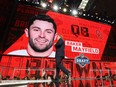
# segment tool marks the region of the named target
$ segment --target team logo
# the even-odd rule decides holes
[[[84,67],[85,65],[90,63],[90,61],[86,56],[85,58],[84,54],[81,54],[75,58],[75,63],[79,64],[81,67]]]

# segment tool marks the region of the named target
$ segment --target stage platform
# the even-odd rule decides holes
[[[62,86],[67,87],[116,87],[116,83],[115,85],[114,80],[111,79],[113,78],[106,78],[108,79],[102,78],[73,78],[70,80],[62,79],[61,78],[59,82],[50,80],[2,80],[0,84],[0,87],[64,87]]]

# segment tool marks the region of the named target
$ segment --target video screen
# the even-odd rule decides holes
[[[63,38],[65,45],[65,58],[69,58],[73,59],[78,56],[80,55],[78,54],[84,54],[88,59],[93,60],[101,60],[102,55],[106,44],[111,27],[111,26],[104,24],[95,22],[80,18],[71,16],[58,13],[50,11],[49,10],[46,14],[53,18],[57,26],[57,29],[55,34],[59,35]],[[42,57],[46,57],[55,58],[55,49],[54,44],[52,44],[52,48],[50,48],[51,50],[47,56],[43,49],[43,53],[40,52],[40,55],[30,55],[27,51],[29,44],[29,34],[27,38],[25,31],[24,34],[14,43],[4,52],[4,54],[11,55],[28,56]],[[41,47],[42,47],[43,42],[44,44],[46,37],[44,40],[40,39]],[[51,43],[55,42],[54,41],[53,39]],[[46,24],[43,24],[43,26],[46,26]],[[38,40],[37,40],[35,41],[40,41]],[[48,36],[50,37],[49,34]]]

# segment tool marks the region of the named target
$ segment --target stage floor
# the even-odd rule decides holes
[[[89,78],[73,78],[70,80],[61,79],[59,82],[50,80],[2,80],[0,84],[0,87],[116,87],[115,80],[114,80],[111,78],[103,79],[105,78],[96,78],[98,79],[93,78],[87,79]]]

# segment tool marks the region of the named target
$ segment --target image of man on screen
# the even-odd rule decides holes
[[[47,56],[51,57],[56,54],[55,53],[54,51],[53,53],[53,42],[56,36],[57,36],[56,32],[56,28],[57,28],[56,24],[53,19],[49,16],[44,14],[38,14],[40,15],[36,15],[29,20],[29,24],[27,28],[25,30],[26,37],[28,37],[28,42],[27,49],[13,51],[8,54],[17,55],[32,56],[43,57],[47,57]]]

